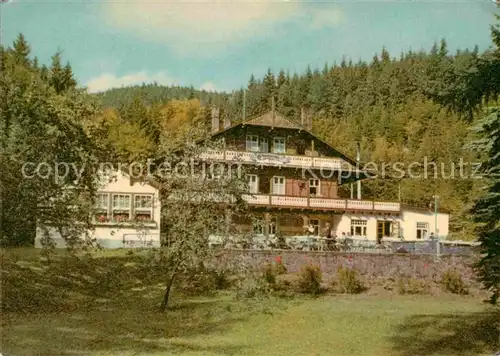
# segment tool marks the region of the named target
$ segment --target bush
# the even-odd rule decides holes
[[[268,263],[265,267],[263,271],[263,278],[266,283],[273,286],[276,284],[276,280],[277,272],[275,268],[272,264]]]
[[[287,273],[287,269],[285,265],[284,265],[282,261],[281,256],[277,256],[275,261],[275,265],[276,274],[278,275],[282,275]]]
[[[254,298],[266,293],[265,287],[262,285],[261,280],[253,278],[249,278],[242,281],[238,284],[236,295],[236,299],[245,298]]]
[[[310,294],[317,295],[322,292],[321,284],[322,280],[322,274],[319,266],[307,265],[301,269],[299,276],[298,285],[300,292]]]
[[[341,265],[337,271],[337,278],[336,285],[340,293],[344,293],[355,294],[363,292],[366,289],[361,280],[359,279],[357,271],[351,268],[343,267]]]
[[[222,269],[214,269],[210,271],[215,289],[218,290],[223,290],[228,289],[230,288],[232,284],[230,279],[230,275],[229,271]]]
[[[449,270],[442,274],[441,283],[442,287],[447,291],[454,294],[459,294],[464,295],[469,293],[468,289],[463,280],[461,276],[457,271]]]
[[[229,288],[231,284],[229,278],[229,273],[227,270],[212,268],[208,268],[202,265],[198,266],[198,267],[190,269],[178,277],[176,284],[178,287],[184,294],[193,296],[202,295],[211,295],[218,290],[221,290]]]
[[[398,293],[402,295],[407,294],[425,294],[429,293],[429,285],[425,281],[414,278],[402,278],[398,280]]]

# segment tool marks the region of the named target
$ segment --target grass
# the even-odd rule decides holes
[[[160,313],[157,308],[161,298],[162,286],[156,278],[146,278],[148,273],[133,263],[138,257],[131,256],[119,258],[105,256],[88,262],[75,263],[62,260],[45,270],[36,262],[27,262],[12,258],[3,263],[2,279],[10,289],[7,293],[2,287],[2,299],[31,306],[24,312],[14,311],[3,313],[1,329],[2,335],[2,355],[7,356],[58,356],[81,355],[93,356],[228,355],[293,355],[335,355],[403,356],[492,355],[499,335],[493,327],[498,315],[487,311],[481,301],[469,296],[370,296],[365,294],[344,296],[325,296],[318,298],[297,297],[291,300],[273,298],[236,300],[229,291],[212,297],[182,298],[180,294],[174,295],[174,307],[166,313]],[[38,291],[45,291],[36,303],[31,302],[30,295],[34,297]],[[49,298],[65,298],[58,304]],[[30,294],[23,293],[26,288]]]

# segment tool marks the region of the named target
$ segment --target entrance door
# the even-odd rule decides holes
[[[390,221],[377,221],[377,242],[380,243],[383,237],[388,237],[392,236],[392,222]]]
[[[272,182],[272,194],[279,195],[285,195],[285,178],[281,176],[274,176]]]

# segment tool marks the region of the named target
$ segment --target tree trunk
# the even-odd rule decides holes
[[[163,300],[160,307],[161,311],[166,311],[168,307],[168,303],[171,289],[172,286],[175,278],[176,276],[176,272],[174,272],[171,277],[167,284],[165,291]]]

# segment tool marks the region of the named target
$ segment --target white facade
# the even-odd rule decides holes
[[[158,189],[150,185],[137,182],[132,183],[128,175],[118,171],[113,182],[106,181],[98,192],[98,201],[94,218],[94,229],[88,233],[104,248],[115,248],[160,246],[160,230],[161,208]],[[55,230],[51,228],[51,235],[57,247],[64,247],[64,241]],[[37,227],[37,235],[35,241],[35,247],[41,247],[40,239],[42,235],[41,229]]]
[[[388,238],[392,239],[401,237],[406,241],[415,241],[428,240],[431,233],[437,232],[441,239],[445,239],[449,233],[449,214],[441,212],[437,214],[437,230],[436,227],[436,217],[434,212],[417,209],[407,208],[403,208],[400,216],[366,215],[358,213],[338,215],[333,215],[333,223],[332,227],[336,232],[337,237],[341,237],[345,235],[364,236],[369,240],[377,241],[377,237]]]

